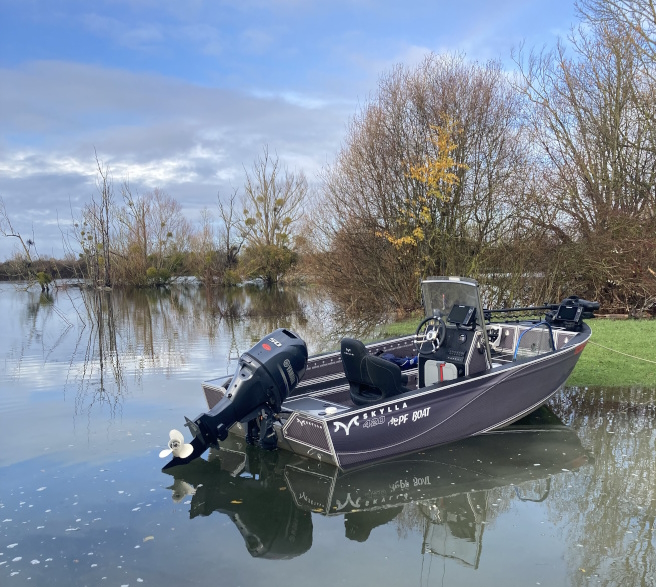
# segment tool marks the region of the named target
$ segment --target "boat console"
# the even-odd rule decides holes
[[[422,282],[422,295],[427,318],[419,325],[415,338],[415,344],[419,357],[419,387],[443,381],[476,374],[484,371],[491,366],[489,346],[485,330],[477,282],[471,279],[448,277],[433,277]]]

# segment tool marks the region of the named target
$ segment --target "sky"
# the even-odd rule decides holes
[[[217,197],[226,197],[243,186],[246,172],[266,146],[291,170],[303,171],[313,183],[322,169],[333,162],[346,137],[349,121],[376,92],[379,78],[398,63],[411,67],[429,53],[462,53],[472,61],[500,60],[508,70],[512,69],[511,50],[523,43],[528,48],[550,47],[566,35],[576,19],[573,0],[464,0],[460,2],[409,0],[398,2],[386,0],[135,0],[0,0],[0,194],[14,229],[34,241],[41,257],[64,256],[63,239],[72,221],[96,192],[96,156],[110,172],[116,193],[125,179],[138,194],[160,188],[179,202],[187,219],[197,222],[203,209],[216,210]],[[17,239],[0,237],[0,261],[12,256]]]

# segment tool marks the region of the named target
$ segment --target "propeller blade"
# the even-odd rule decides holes
[[[180,458],[185,458],[189,456],[193,451],[193,447],[189,444],[184,444],[184,435],[179,431],[174,429],[171,430],[169,435],[170,437],[169,446],[172,450],[173,456]]]
[[[174,484],[166,489],[172,490],[172,500],[176,503],[180,503],[185,497],[195,495],[196,490],[193,486],[181,479],[175,479]]]
[[[174,429],[169,432],[169,438],[168,449],[164,449],[159,454],[160,458],[165,458],[171,454],[176,458],[185,459],[193,453],[194,447],[190,444],[184,443],[184,435],[179,431]]]
[[[185,456],[176,456],[174,453],[172,460],[163,467],[163,471],[170,468],[188,463],[201,456],[209,447],[200,436],[193,439],[189,445],[184,445],[192,448],[191,452]]]

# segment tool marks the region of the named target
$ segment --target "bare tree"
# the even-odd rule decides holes
[[[5,203],[2,197],[0,197],[0,234],[8,238],[16,238],[21,247],[22,253],[18,252],[9,263],[12,268],[13,276],[11,278],[28,281],[28,286],[36,281],[40,284],[42,291],[48,290],[52,279],[51,275],[45,268],[44,263],[39,263],[40,259],[36,247],[34,236],[24,239],[20,232],[15,230],[6,209]]]
[[[531,105],[529,112],[536,148],[536,168],[542,170],[531,203],[532,221],[549,231],[556,246],[562,245],[567,252],[559,269],[577,282],[580,291],[600,299],[608,307],[626,311],[641,308],[652,298],[653,280],[649,270],[655,260],[652,252],[656,205],[656,130],[653,113],[656,103],[656,86],[642,71],[633,32],[620,22],[607,19],[587,20],[570,35],[570,47],[560,42],[554,50],[516,56],[522,78],[518,87]]]
[[[605,25],[623,29],[628,40],[634,45],[636,56],[641,65],[642,73],[656,82],[656,3],[652,0],[580,0],[575,4],[584,20],[600,25]]]
[[[554,51],[531,55],[524,63],[520,62],[523,84],[520,89],[533,104],[532,119],[536,139],[549,163],[545,184],[554,197],[548,204],[558,207],[560,223],[566,218],[561,236],[570,239],[578,235],[586,237],[597,231],[608,230],[616,219],[639,217],[652,214],[654,202],[653,186],[656,179],[656,135],[650,121],[644,118],[635,98],[641,93],[643,100],[649,99],[636,84],[635,54],[633,45],[623,32],[601,24],[589,32],[580,29],[570,38],[576,56],[570,58],[561,42]]]
[[[219,215],[222,222],[220,237],[221,245],[224,253],[225,263],[225,267],[228,269],[234,268],[237,264],[239,254],[244,242],[244,238],[242,234],[236,235],[235,232],[239,232],[239,228],[242,221],[236,210],[237,204],[238,189],[234,189],[227,202],[224,202],[219,195],[217,195]]]
[[[90,210],[99,233],[99,237],[96,247],[96,257],[100,271],[99,277],[105,287],[111,287],[112,283],[111,272],[110,233],[110,215],[113,204],[113,190],[112,185],[113,183],[108,166],[103,166],[96,153],[96,163],[97,169],[96,184],[100,197],[100,201],[97,205],[92,198],[92,206]]]
[[[16,238],[20,244],[27,262],[31,264],[32,262],[31,249],[36,249],[35,243],[33,237],[25,240],[20,233],[14,229],[6,209],[4,200],[0,195],[0,234],[9,238]]]
[[[79,257],[86,265],[87,276],[96,287],[111,287],[113,279],[111,254],[112,238],[112,227],[114,220],[114,211],[113,182],[110,169],[101,162],[96,153],[96,185],[98,196],[92,195],[91,201],[83,206],[81,214],[78,218],[73,217],[73,227],[69,235],[68,247],[71,239],[79,249]]]
[[[118,260],[116,269],[120,274],[121,281],[135,285],[160,284],[167,281],[182,269],[184,252],[188,251],[191,232],[191,225],[182,213],[181,205],[173,198],[158,188],[141,195],[133,191],[126,180],[122,187],[123,206],[116,211],[117,225],[115,253]]]
[[[242,201],[244,209],[244,216],[242,227],[245,238],[250,245],[289,246],[293,235],[294,225],[302,215],[302,204],[308,192],[308,182],[303,172],[293,172],[281,166],[278,156],[270,156],[268,146],[265,146],[260,156],[254,161],[251,171],[246,170],[246,179]]]
[[[293,249],[296,224],[302,215],[304,202],[308,192],[308,182],[303,172],[293,172],[282,166],[277,156],[271,157],[266,145],[261,155],[254,162],[251,172],[246,171],[246,180],[242,199],[243,209],[243,218],[240,223],[241,234],[246,243],[243,259],[244,272],[249,277],[259,277],[270,283],[277,282],[296,262],[297,256]]]
[[[215,237],[214,220],[210,211],[206,208],[201,211],[201,220],[199,229],[194,232],[191,237],[191,241],[190,269],[204,284],[212,284],[219,273]]]

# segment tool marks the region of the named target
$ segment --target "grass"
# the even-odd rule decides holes
[[[656,320],[624,320],[596,319],[588,321],[592,331],[592,336],[567,384],[573,386],[627,387],[632,386],[656,388]],[[418,316],[385,326],[384,336],[396,336],[413,333],[422,318]]]
[[[592,330],[592,336],[567,384],[579,386],[627,387],[632,386],[656,388],[656,320],[622,320],[596,319],[588,322]]]
[[[382,337],[389,337],[400,336],[410,334],[414,334],[417,328],[424,316],[421,314],[417,313],[416,316],[392,323],[386,324],[383,328]]]

